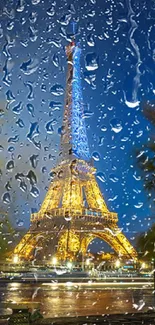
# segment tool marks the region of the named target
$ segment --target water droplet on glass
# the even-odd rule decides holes
[[[86,55],[85,62],[86,60],[86,65],[85,65],[87,70],[89,71],[93,71],[97,69],[98,69],[98,59],[96,53],[89,53]]]
[[[8,143],[13,142],[11,143],[15,143],[19,141],[19,136],[17,135],[13,137],[11,137],[8,139]]]
[[[111,174],[110,173],[109,178],[110,180],[115,183],[118,182],[119,179],[117,179],[119,178],[115,176],[117,175]]]
[[[53,111],[58,110],[60,110],[61,106],[62,108],[62,103],[60,102],[51,101],[49,105],[49,108],[53,110]]]
[[[36,198],[37,197],[39,196],[39,191],[37,187],[33,186],[32,185],[30,192],[31,195]]]
[[[101,131],[103,131],[103,132],[107,131],[107,127],[104,125],[102,126],[101,127]]]
[[[106,177],[104,173],[102,172],[97,172],[96,176],[101,182],[105,182],[106,181]]]
[[[100,159],[100,154],[97,152],[93,152],[92,157],[95,161],[99,161]]]
[[[34,116],[34,106],[31,104],[27,104],[27,107],[28,111],[32,116],[33,118]]]
[[[18,11],[16,12],[23,12],[25,7],[24,4],[25,6],[25,1],[23,0],[19,0],[17,6],[16,10]]]
[[[138,209],[142,207],[143,206],[143,202],[139,202],[135,205],[133,206]]]
[[[32,154],[34,155],[30,156],[30,162],[33,168],[36,168],[39,160],[37,159],[38,157],[38,155]]]
[[[87,38],[87,44],[91,47],[93,47],[95,45],[94,36],[91,34],[89,34]]]
[[[19,118],[16,122],[17,125],[21,128],[23,128],[25,125],[22,119]]]
[[[27,61],[23,62],[21,66],[20,67],[21,71],[26,75],[28,75],[32,74],[37,71],[37,70],[39,66],[39,61],[36,57],[35,59],[30,59]]]
[[[122,126],[122,122],[116,118],[112,119],[110,122],[111,128],[113,132],[118,133],[121,131],[122,131],[123,127]]]
[[[39,4],[40,2],[40,0],[32,0],[32,4],[35,5]]]
[[[24,192],[26,192],[27,188],[27,187],[26,183],[22,180],[20,183],[20,189]]]
[[[9,204],[11,201],[10,193],[8,192],[6,192],[6,194],[5,192],[2,198],[2,199],[5,204]]]
[[[27,135],[27,139],[34,144],[35,147],[39,149],[41,148],[41,144],[39,140],[38,143],[35,139],[35,137],[36,137],[40,134],[39,131],[39,127],[38,122],[33,122],[35,123],[31,123],[30,129],[28,134]]]
[[[8,90],[6,93],[6,100],[9,101],[13,102],[15,99],[15,97],[11,91],[12,90]]]
[[[61,17],[58,21],[61,25],[63,25],[67,26],[69,23],[72,16],[70,13],[68,14],[66,14]]]
[[[23,227],[24,223],[23,220],[19,219],[19,221],[18,219],[16,223],[18,227]]]
[[[30,170],[26,176],[28,180],[29,178],[30,183],[32,186],[36,184],[37,183],[37,179],[36,174],[32,171],[34,170]]]
[[[22,102],[20,102],[12,108],[12,111],[16,114],[21,114],[19,113],[23,110],[23,106],[24,107]]]
[[[53,63],[57,68],[59,65],[59,58],[57,54],[54,54],[53,57]]]
[[[14,162],[15,161],[11,160],[7,162],[9,163],[6,164],[6,167],[7,171],[12,172],[12,171],[14,167]]]
[[[48,134],[52,134],[54,130],[52,124],[53,124],[53,120],[49,121],[45,126],[46,130]]]
[[[33,100],[34,98],[33,85],[33,83],[29,81],[23,84],[29,88],[29,92],[27,96],[27,97],[29,100]]]
[[[54,16],[55,12],[55,8],[53,7],[49,8],[47,11],[47,15],[51,17]]]
[[[56,96],[60,96],[63,95],[64,91],[63,87],[59,84],[54,84],[56,85],[52,86],[50,90],[52,94]]]

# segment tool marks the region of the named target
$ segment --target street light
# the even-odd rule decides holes
[[[70,269],[71,271],[72,267],[72,263],[71,262],[67,262],[67,266],[69,270]]]
[[[86,264],[87,266],[90,265],[90,260],[88,259],[86,259]]]
[[[55,266],[56,265],[58,261],[57,262],[57,257],[53,257],[52,260],[52,264]]]
[[[119,268],[120,266],[120,261],[118,260],[116,260],[115,264],[116,268]]]
[[[13,258],[13,263],[16,264],[19,262],[19,258],[18,255],[14,255]]]

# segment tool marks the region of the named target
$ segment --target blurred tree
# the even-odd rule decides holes
[[[137,153],[137,162],[142,174],[142,178],[144,182],[144,187],[149,199],[155,204],[155,135],[153,132],[149,138],[147,143],[142,145],[141,149]],[[153,270],[154,280],[154,294],[155,292],[155,222],[151,228],[146,231],[146,232],[141,234],[137,239],[137,252],[139,253],[139,257],[150,262],[153,261],[154,271]],[[143,113],[145,117],[149,120],[153,128],[155,127],[155,104],[145,103],[143,106]],[[150,219],[155,219],[154,217]]]
[[[141,171],[142,178],[144,182],[144,187],[146,191],[148,198],[155,202],[155,133],[152,133],[148,139],[148,142],[142,145],[141,149],[137,151],[137,159],[138,165]],[[148,119],[153,127],[155,127],[155,104],[145,103],[143,106],[143,112],[144,116]]]
[[[139,255],[139,258],[142,258],[143,260],[152,261],[154,258],[155,260],[155,224],[153,224],[151,228],[146,232],[141,234],[137,239],[137,251]]]

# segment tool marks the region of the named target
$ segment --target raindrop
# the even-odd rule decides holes
[[[49,108],[53,110],[53,111],[58,110],[60,110],[61,106],[62,108],[62,103],[60,102],[51,101],[49,104]]]
[[[14,151],[16,149],[12,146],[8,148],[8,152],[10,152],[10,153]]]
[[[12,172],[12,171],[14,167],[14,162],[15,161],[11,160],[7,162],[9,163],[6,164],[6,167],[7,171]]]
[[[6,100],[9,101],[13,102],[15,99],[15,97],[11,91],[12,90],[8,90],[6,93]]]
[[[19,102],[17,105],[12,108],[12,111],[16,114],[21,114],[19,113],[23,110],[23,106],[24,107],[22,102]]]
[[[32,42],[35,42],[37,40],[38,36],[37,34],[38,30],[35,29],[34,26],[30,26],[29,29],[29,37]],[[38,60],[35,59],[34,60],[33,65],[32,63],[33,69],[35,67],[36,68],[37,63],[38,65]],[[26,73],[29,74],[30,74],[34,72],[34,71],[30,73]],[[36,62],[34,61],[36,60]]]
[[[9,191],[10,191],[12,187],[11,186],[10,182],[8,181],[5,186],[6,190]]]
[[[8,140],[9,144],[10,142],[14,143],[18,142],[19,138],[19,136],[17,135],[13,137],[10,137]]]
[[[45,126],[46,130],[48,134],[52,134],[54,130],[52,124],[53,124],[53,120],[52,120],[48,122],[47,123]]]
[[[27,186],[26,183],[22,180],[20,183],[20,189],[24,192],[28,191],[27,190]]]
[[[28,180],[29,178],[30,183],[32,186],[36,184],[37,182],[37,178],[35,174],[31,169],[26,176]]]
[[[71,14],[67,14],[63,15],[60,19],[60,20],[57,21],[62,25],[63,25],[67,26],[69,23],[72,16]]]
[[[37,187],[33,186],[32,185],[30,192],[31,195],[36,198],[37,197],[39,196],[39,191]]]
[[[110,180],[115,183],[118,182],[119,179],[113,174],[110,174],[109,177]]]
[[[52,86],[50,90],[52,94],[56,96],[60,96],[63,95],[64,90],[62,86],[59,84],[54,84],[56,85]]]
[[[23,12],[24,11],[24,7],[25,1],[23,0],[19,0],[17,6],[16,10],[18,11],[16,12]]]
[[[109,198],[108,201],[115,201],[118,197],[118,195],[114,196],[113,198]]]
[[[53,63],[57,68],[59,65],[59,58],[57,54],[54,54],[53,57]]]
[[[33,118],[34,116],[34,106],[31,104],[27,104],[27,108],[29,113],[30,113]]]
[[[21,66],[20,67],[21,71],[26,75],[29,75],[35,73],[39,66],[39,61],[36,57],[35,59],[30,59],[27,61],[23,62]]]
[[[93,152],[92,157],[95,161],[99,161],[100,159],[100,154],[97,152]]]
[[[125,99],[125,104],[130,108],[135,108],[139,106],[140,102],[138,101],[134,102],[130,102],[126,100]]]
[[[101,131],[103,131],[103,132],[107,131],[107,127],[104,125],[102,126],[101,127]]]
[[[89,110],[85,110],[84,113],[83,118],[86,118],[84,119],[88,118],[87,119],[89,118],[93,116],[94,114],[95,113]]]
[[[29,88],[29,92],[27,97],[29,100],[33,100],[34,98],[33,87],[33,83],[29,81],[26,83],[23,84]]]
[[[16,223],[18,227],[22,227],[24,224],[23,220],[19,219],[19,221],[18,219]]]
[[[113,132],[118,133],[122,131],[123,127],[122,126],[122,122],[116,118],[115,118],[110,121],[111,129]]]
[[[106,177],[104,173],[102,172],[98,172],[96,175],[96,176],[101,182],[105,182],[106,181]]]
[[[94,36],[91,34],[89,34],[87,38],[87,44],[91,47],[93,47],[95,45]]]
[[[35,140],[35,136],[36,138],[39,134],[39,127],[38,122],[33,122],[35,123],[31,123],[30,129],[28,134],[27,135],[27,139],[34,144],[37,149],[40,149],[41,148],[41,144],[39,140],[38,142],[36,141]]]
[[[40,2],[40,0],[32,0],[32,4],[35,5],[39,4]]]
[[[5,192],[2,198],[2,199],[5,204],[9,204],[11,201],[10,193],[8,192],[6,192],[6,194]]]
[[[7,24],[7,28],[9,31],[13,29],[14,27],[14,22],[12,21]]]
[[[30,23],[34,24],[36,22],[37,18],[37,13],[36,12],[32,12],[29,17]]]
[[[86,65],[85,65],[87,70],[89,71],[93,71],[97,69],[98,69],[98,59],[96,53],[89,53],[86,55],[85,62],[86,60]]]
[[[54,16],[55,12],[55,8],[53,7],[49,8],[47,11],[47,15],[51,17]]]
[[[22,119],[19,118],[17,122],[16,120],[16,124],[21,128],[23,128],[25,125]]]
[[[30,162],[33,168],[36,168],[39,160],[37,159],[38,157],[38,155],[32,154],[34,155],[30,156]]]
[[[143,203],[141,202],[139,202],[135,205],[133,206],[138,209],[142,207],[143,205]]]

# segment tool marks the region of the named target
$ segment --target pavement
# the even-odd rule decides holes
[[[155,325],[155,312],[150,311],[145,313],[127,314],[115,314],[111,315],[91,316],[69,317],[49,319],[50,318],[39,319],[30,323],[30,324],[39,325],[95,325],[99,324],[108,325]],[[2,319],[0,319],[0,325],[7,325],[8,323],[8,318]]]
[[[155,325],[155,312],[150,312],[146,313],[128,314],[127,315],[119,314],[107,315],[97,316],[77,317],[64,318],[50,319],[43,319],[39,321],[39,320],[35,323],[33,324],[42,325],[88,325],[86,324],[93,325],[99,324],[108,325]]]

